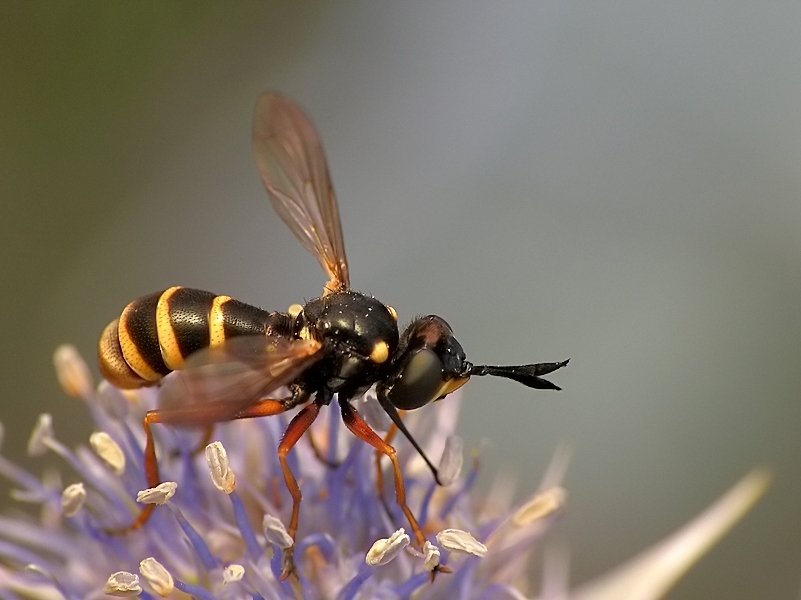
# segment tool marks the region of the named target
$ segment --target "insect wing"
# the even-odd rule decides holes
[[[244,336],[231,339],[220,345],[200,351],[188,359],[185,368],[170,375],[166,380],[160,395],[160,405],[163,410],[180,409],[181,414],[187,415],[180,419],[188,426],[230,419],[238,412],[293,381],[306,369],[320,358],[320,344],[312,340],[294,340],[273,336]],[[197,410],[186,410],[193,406]]]
[[[349,276],[338,208],[321,141],[311,122],[293,102],[277,93],[264,93],[259,99],[255,108],[253,130],[253,148],[256,165],[274,208],[304,246],[317,258],[330,280],[326,287],[329,292],[349,287]]]

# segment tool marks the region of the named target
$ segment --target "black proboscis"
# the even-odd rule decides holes
[[[555,371],[567,365],[570,359],[564,361],[511,366],[470,365],[466,374],[470,376],[483,376],[487,375],[503,377],[516,381],[530,388],[560,390],[562,389],[549,381],[541,378],[541,375],[545,375]]]

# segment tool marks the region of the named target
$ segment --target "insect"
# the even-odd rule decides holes
[[[277,449],[285,482],[294,503],[288,533],[295,539],[302,494],[287,461],[287,454],[316,419],[321,408],[336,400],[344,423],[354,435],[391,459],[397,503],[407,518],[419,548],[426,539],[406,502],[403,478],[394,447],[375,433],[350,404],[375,384],[378,400],[397,428],[419,452],[437,479],[437,470],[403,424],[399,411],[414,410],[448,395],[474,376],[492,375],[512,379],[534,389],[561,389],[541,377],[566,365],[568,361],[511,366],[477,366],[469,362],[446,320],[434,315],[417,318],[400,334],[395,309],[351,288],[338,208],[321,142],[311,122],[295,104],[278,93],[264,93],[256,104],[253,129],[253,149],[257,168],[272,205],[302,244],[317,258],[328,278],[321,296],[290,312],[270,312],[202,290],[175,287],[133,300],[103,332],[99,342],[99,366],[106,379],[117,387],[129,389],[159,384],[172,370],[180,373],[164,382],[160,407],[145,414],[145,475],[151,488],[161,483],[151,426],[156,423],[207,429],[219,422],[274,415],[302,406],[291,420]],[[147,505],[126,532],[145,524],[155,505]],[[283,389],[289,390],[287,397],[274,397]],[[290,548],[284,564],[292,564]]]

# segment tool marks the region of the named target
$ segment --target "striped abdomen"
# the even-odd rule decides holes
[[[290,327],[290,318],[287,314],[266,311],[237,301],[227,296],[218,296],[209,292],[177,286],[134,300],[124,309],[120,317],[105,328],[99,342],[99,366],[102,374],[109,382],[120,388],[130,389],[153,385],[170,372],[181,368],[186,358],[198,350],[220,344],[228,338],[245,335],[288,335]]]

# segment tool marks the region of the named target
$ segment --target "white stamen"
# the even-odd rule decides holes
[[[227,494],[233,493],[235,487],[235,476],[228,463],[227,454],[223,445],[219,442],[213,442],[205,447],[205,455],[209,469],[212,481],[217,489]]]
[[[449,550],[467,553],[482,557],[486,555],[487,551],[487,547],[483,544],[479,542],[468,532],[456,529],[445,529],[436,535],[437,541],[444,547]]]
[[[89,368],[74,346],[66,344],[58,347],[54,354],[53,359],[58,381],[65,393],[73,398],[88,398],[92,393],[94,386]]]
[[[29,439],[27,451],[30,456],[41,456],[45,454],[48,448],[45,441],[55,437],[54,431],[52,425],[52,417],[49,413],[44,413],[39,415],[37,422]]]
[[[136,501],[145,504],[151,504],[162,505],[166,504],[175,493],[178,485],[176,482],[164,482],[153,488],[138,491]]]
[[[90,435],[90,445],[94,451],[112,470],[118,476],[122,475],[125,470],[125,457],[123,452],[119,445],[106,432],[96,432]]]
[[[440,482],[443,486],[447,486],[454,482],[460,475],[463,464],[463,440],[459,436],[451,435],[446,440],[439,466],[438,473],[438,477]]]
[[[518,527],[523,527],[542,519],[554,513],[562,508],[566,502],[567,493],[565,489],[557,486],[537,494],[516,511],[512,518],[512,523]]]
[[[294,542],[281,521],[272,515],[266,514],[263,519],[263,530],[267,541],[277,546],[283,550],[292,547]]]
[[[244,567],[238,564],[232,564],[224,569],[223,574],[223,584],[227,584],[240,581],[243,578],[245,571]]]
[[[367,553],[365,561],[368,565],[375,566],[384,565],[393,560],[403,548],[411,542],[403,527],[392,534],[391,538],[385,539],[380,539],[375,542]]]
[[[109,576],[105,586],[104,593],[112,596],[119,597],[136,596],[142,593],[142,589],[139,583],[138,575],[124,571],[120,571]]]
[[[439,565],[441,553],[439,549],[429,541],[426,541],[423,547],[423,551],[425,555],[424,562],[424,566],[427,571],[432,571]]]
[[[174,589],[174,581],[172,575],[157,561],[153,557],[149,557],[140,562],[140,572],[157,594],[163,597],[167,597]]]
[[[61,499],[62,515],[69,517],[74,516],[84,505],[86,498],[86,491],[82,482],[72,484],[65,488],[62,493]]]

